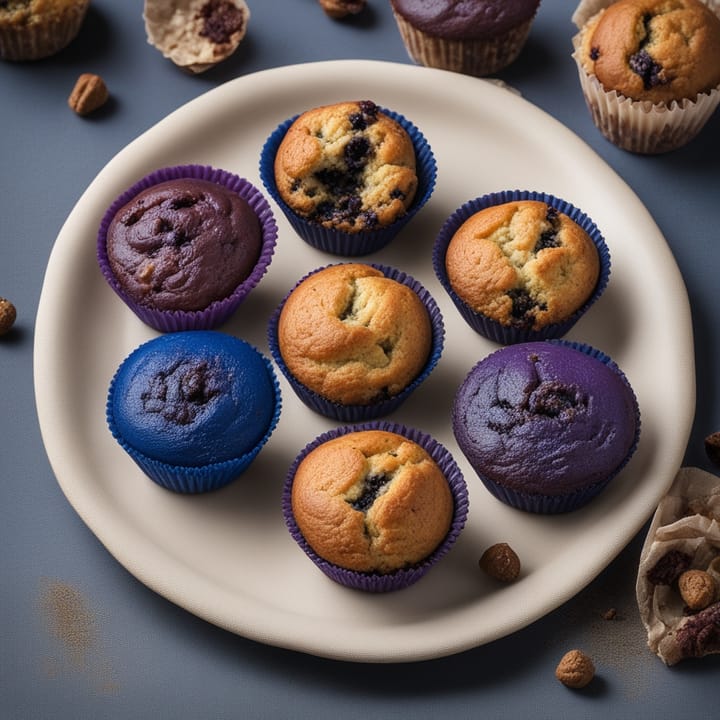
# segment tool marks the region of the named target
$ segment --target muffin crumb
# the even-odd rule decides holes
[[[595,667],[591,658],[580,650],[575,649],[566,653],[560,661],[555,671],[556,678],[565,686],[575,689],[579,689],[588,685],[594,677],[595,673]]]
[[[520,559],[513,549],[506,543],[496,543],[488,548],[480,558],[479,565],[482,570],[492,577],[503,582],[512,582],[516,580],[520,574],[521,566]]]
[[[705,438],[704,444],[706,453],[708,457],[715,465],[720,466],[720,431],[712,433]]]

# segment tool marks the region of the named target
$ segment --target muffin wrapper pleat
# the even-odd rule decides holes
[[[427,360],[420,374],[405,388],[398,394],[368,405],[347,405],[329,400],[301,383],[292,374],[283,359],[278,342],[278,322],[284,305],[292,290],[285,297],[269,318],[267,335],[269,348],[274,360],[296,394],[304,404],[312,410],[322,415],[342,422],[355,423],[379,418],[387,415],[394,411],[426,380],[437,364],[443,352],[445,332],[442,314],[432,295],[416,280],[400,270],[379,264],[370,265],[381,271],[385,276],[408,286],[416,293],[429,313],[432,332],[432,346]],[[296,287],[306,278],[328,266],[315,269],[301,278],[292,289]]]
[[[586,487],[579,488],[572,492],[559,495],[550,495],[518,491],[498,483],[484,475],[479,468],[474,468],[479,478],[492,495],[504,503],[516,509],[535,514],[560,514],[574,511],[586,505],[603,491],[609,484],[626,466],[636,451],[640,440],[641,426],[640,409],[633,389],[624,373],[612,359],[604,353],[588,344],[561,340],[549,340],[552,342],[572,348],[598,360],[614,370],[626,384],[632,396],[635,409],[636,427],[634,439],[623,461],[603,479]]]
[[[380,108],[381,112],[398,122],[410,136],[415,151],[418,186],[415,197],[408,211],[393,223],[383,227],[351,233],[327,227],[298,215],[281,199],[275,179],[274,163],[278,148],[289,128],[298,116],[291,117],[279,125],[267,139],[261,151],[259,170],[261,180],[268,193],[277,204],[297,235],[309,245],[323,252],[343,257],[359,257],[376,252],[389,244],[426,204],[434,191],[437,173],[436,161],[430,145],[419,129],[403,115],[385,108]]]
[[[565,335],[602,295],[609,281],[611,268],[610,252],[602,234],[590,217],[568,202],[547,193],[523,190],[508,190],[486,194],[467,202],[460,207],[445,221],[434,243],[432,260],[435,274],[462,317],[473,330],[487,338],[502,345],[559,338]],[[454,234],[466,219],[487,207],[517,200],[535,200],[544,202],[566,215],[581,227],[588,234],[598,250],[600,269],[598,280],[593,293],[581,307],[564,321],[547,325],[539,329],[527,327],[505,325],[474,310],[458,296],[450,284],[445,265],[446,252]]]
[[[358,590],[375,593],[390,592],[406,588],[420,580],[437,562],[447,554],[455,543],[466,523],[469,505],[468,491],[463,475],[449,451],[431,436],[417,429],[384,421],[378,421],[357,425],[340,427],[321,434],[306,446],[298,455],[291,466],[286,478],[282,499],[282,510],[289,532],[300,547],[318,568],[330,579],[344,586]],[[444,539],[426,559],[416,565],[385,574],[370,572],[360,572],[349,570],[328,562],[316,554],[306,541],[299,529],[293,515],[291,497],[294,475],[300,463],[308,453],[323,443],[351,432],[365,430],[382,430],[402,435],[423,447],[438,465],[448,481],[454,502],[454,513],[450,529]]]
[[[201,165],[182,165],[158,169],[145,176],[116,198],[104,214],[97,234],[97,258],[102,274],[110,286],[141,321],[160,332],[209,329],[216,328],[230,318],[264,276],[273,258],[277,237],[277,226],[271,207],[261,191],[247,180],[225,170]],[[180,178],[188,178],[206,180],[220,184],[235,192],[247,202],[254,211],[260,222],[262,238],[260,254],[252,271],[228,297],[214,301],[207,308],[193,311],[175,310],[161,310],[136,302],[124,290],[115,276],[109,263],[106,243],[108,228],[115,214],[143,190],[165,181]]]

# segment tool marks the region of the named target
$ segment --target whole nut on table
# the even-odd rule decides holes
[[[90,73],[84,73],[79,76],[73,89],[68,99],[68,104],[73,111],[82,116],[90,114],[106,103],[109,97],[109,92],[105,83],[102,78],[98,75]]]
[[[330,18],[339,19],[351,14],[357,14],[363,10],[366,4],[366,0],[319,0],[321,7]]]

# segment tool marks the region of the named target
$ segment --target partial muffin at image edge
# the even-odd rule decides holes
[[[69,45],[78,35],[85,19],[90,4],[89,0],[29,0],[25,2],[0,3],[0,59],[12,61],[33,61],[52,56]]]
[[[435,240],[432,260],[435,274],[465,321],[478,333],[501,344],[559,338],[566,334],[602,295],[609,281],[611,265],[609,250],[602,234],[590,217],[567,201],[546,193],[531,191],[508,190],[486,194],[465,203],[447,218]]]
[[[313,247],[337,256],[356,257],[374,252],[389,244],[424,206],[434,190],[437,169],[433,153],[425,137],[415,125],[399,113],[379,106],[370,100],[340,102],[314,107],[284,121],[270,134],[261,151],[259,171],[262,182],[300,238]]]
[[[231,482],[243,473],[268,441],[278,422],[281,410],[280,388],[270,360],[246,341],[221,332],[200,330],[163,334],[138,346],[120,363],[109,385],[106,408],[107,425],[115,440],[149,478],[162,487],[180,493],[199,493],[217,489]]]
[[[478,0],[472,3],[447,0],[429,3],[422,0],[391,0],[392,11],[408,55],[417,63],[425,66],[482,77],[498,72],[515,61],[525,46],[531,28],[541,0],[522,0],[511,2],[504,0]]]
[[[656,154],[671,151],[683,146],[696,137],[720,103],[720,4],[713,0],[679,0],[671,4],[657,0],[583,0],[572,17],[578,31],[573,38],[573,57],[576,62],[582,92],[594,123],[606,139],[624,150],[641,154]]]
[[[301,278],[274,311],[268,324],[268,343],[273,358],[299,398],[315,412],[345,422],[357,422],[381,417],[398,408],[427,378],[438,363],[444,345],[444,324],[440,310],[430,293],[416,280],[402,271],[386,266],[347,262],[320,267]]]
[[[233,314],[265,274],[273,256],[277,235],[277,226],[271,208],[262,193],[248,181],[233,173],[209,166],[184,165],[162,168],[143,177],[114,200],[101,219],[97,241],[97,256],[101,272],[112,289],[143,322],[162,332],[216,328]]]
[[[461,472],[448,450],[426,433],[395,423],[375,422],[333,429],[317,437],[298,454],[287,475],[282,502],[284,517],[291,535],[314,564],[332,580],[347,587],[374,593],[400,590],[417,582],[448,553],[465,525],[468,509],[467,488]]]
[[[636,396],[625,374],[606,354],[588,345],[557,340],[515,344],[500,348],[476,363],[466,375],[455,395],[452,413],[452,429],[459,447],[487,489],[500,501],[516,509],[537,514],[556,514],[577,510],[594,499],[626,465],[635,452],[640,439],[640,410]]]

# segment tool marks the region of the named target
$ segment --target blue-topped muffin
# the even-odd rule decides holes
[[[139,346],[121,364],[111,382],[107,402],[107,421],[113,436],[150,478],[164,487],[180,492],[200,492],[218,488],[230,482],[246,469],[269,438],[278,421],[281,403],[278,383],[269,359],[244,340],[217,331],[188,331],[160,336]]]

